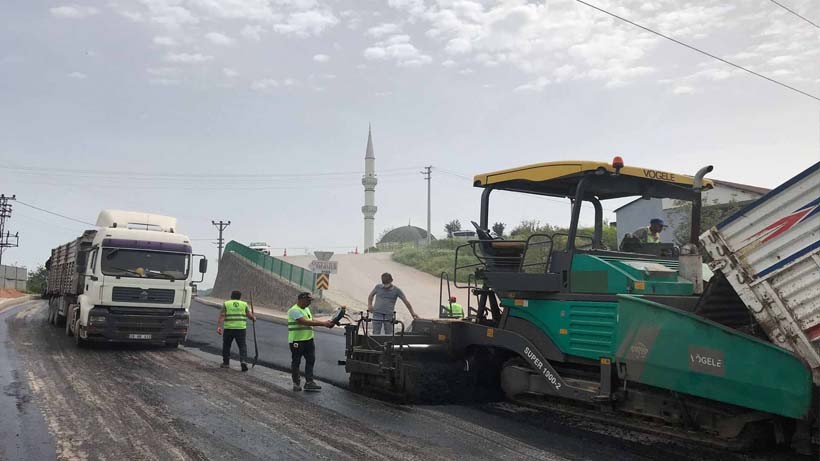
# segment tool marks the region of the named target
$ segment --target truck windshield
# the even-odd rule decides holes
[[[189,271],[190,255],[182,253],[176,253],[114,248],[103,248],[101,267],[103,274],[113,276],[123,277],[144,278],[186,279]]]

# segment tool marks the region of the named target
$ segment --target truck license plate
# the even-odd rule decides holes
[[[147,340],[152,338],[152,334],[129,334],[129,339],[136,339]]]

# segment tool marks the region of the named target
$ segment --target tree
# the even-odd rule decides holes
[[[704,200],[702,204],[701,213],[701,233],[706,231],[745,206],[748,202],[738,202],[733,200],[727,203],[718,204],[716,200],[710,205]],[[676,242],[681,246],[689,242],[690,237],[691,225],[692,206],[691,202],[677,202],[680,206],[675,209],[675,219],[671,224],[675,227],[673,232]]]
[[[39,294],[44,292],[46,288],[47,278],[47,270],[43,265],[39,265],[36,270],[32,271],[28,274],[27,287],[27,291],[30,293],[37,293]]]
[[[492,231],[495,235],[495,236],[500,238],[504,236],[504,231],[506,226],[504,223],[500,222],[495,222],[492,227]]]
[[[461,225],[459,221],[460,220],[452,220],[444,226],[444,229],[447,234],[448,237],[452,237],[454,232],[459,231],[462,229]]]

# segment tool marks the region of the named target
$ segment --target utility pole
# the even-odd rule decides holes
[[[432,240],[431,231],[431,174],[432,166],[426,166],[421,173],[424,177],[427,182],[427,244],[430,245]]]
[[[9,231],[5,230],[5,221],[11,217],[12,205],[8,202],[16,200],[16,195],[12,195],[11,197],[0,194],[0,264],[2,264],[2,256],[5,248],[17,247],[19,243],[19,233],[11,234]]]
[[[218,247],[218,264],[221,263],[222,253],[224,240],[223,237],[223,233],[224,229],[228,227],[231,223],[231,221],[225,222],[221,220],[217,222],[212,220],[212,225],[217,227],[219,232],[217,241]]]

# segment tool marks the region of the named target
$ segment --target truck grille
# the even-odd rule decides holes
[[[112,301],[119,302],[149,303],[164,304],[173,304],[175,296],[175,291],[171,289],[143,289],[135,287],[114,287],[112,291]]]

